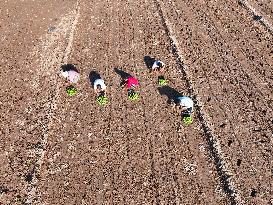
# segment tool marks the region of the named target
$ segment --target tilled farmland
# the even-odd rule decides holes
[[[177,0],[110,0],[104,1],[82,0],[41,0],[25,1],[10,0],[1,2],[0,37],[1,87],[0,168],[0,204],[6,205],[21,204],[35,205],[124,204],[235,205],[273,205],[272,157],[273,131],[272,103],[273,99],[273,59],[272,16],[273,6],[271,1]],[[168,102],[177,95],[190,96],[194,101],[194,119],[192,124],[185,126],[180,115]],[[137,102],[128,100],[126,90],[120,88],[121,81],[127,74],[137,77],[140,83],[140,98]],[[59,73],[61,68],[74,66],[82,76],[75,86],[79,92],[73,96],[67,96],[66,87],[70,85]],[[106,80],[108,104],[102,106],[97,103],[92,81],[94,73]],[[166,64],[164,76],[168,81],[168,85],[158,86],[158,74],[149,72],[150,63],[155,59],[160,59]]]

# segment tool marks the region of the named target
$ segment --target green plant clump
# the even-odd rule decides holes
[[[69,96],[72,96],[76,94],[77,93],[77,89],[74,87],[72,86],[70,86],[66,88],[66,91]]]
[[[162,78],[163,79],[159,79],[158,82],[158,83],[160,86],[164,86],[167,85],[167,80]]]
[[[133,101],[138,100],[139,100],[139,93],[133,91],[129,91],[128,94],[128,98]]]
[[[183,121],[185,125],[188,125],[192,123],[193,122],[193,118],[190,116],[185,116],[184,118],[183,116]]]
[[[108,98],[107,97],[102,95],[102,96],[97,97],[97,100],[98,104],[103,105],[107,104],[108,102]]]

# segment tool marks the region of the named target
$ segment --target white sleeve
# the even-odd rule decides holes
[[[67,78],[69,74],[68,75],[68,71],[62,71],[61,69],[61,75],[66,78]]]
[[[160,61],[163,67],[166,65],[161,61]]]
[[[105,86],[104,80],[101,85],[103,91],[104,90],[106,89],[106,84]]]
[[[94,89],[96,89],[98,84],[99,84],[98,80],[100,79],[96,79],[94,82]]]
[[[106,88],[106,86],[103,80],[102,79],[98,79],[94,81],[94,89],[96,89],[97,85],[101,85],[101,87],[104,91]]]
[[[158,67],[157,64],[158,61],[155,61],[153,64],[152,69],[154,69]]]

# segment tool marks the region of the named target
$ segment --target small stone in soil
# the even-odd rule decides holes
[[[53,26],[48,28],[48,32],[54,32],[56,29],[57,28]]]
[[[7,188],[3,187],[0,186],[0,194],[4,193],[4,194],[8,193],[9,190]]]
[[[242,161],[243,160],[239,159],[237,161],[237,166],[240,166]]]
[[[226,123],[221,123],[220,126],[220,128],[224,128],[226,125]]]
[[[259,132],[262,131],[262,128],[260,127],[256,127],[252,130],[255,132]]]
[[[253,18],[253,20],[258,21],[262,19],[262,16],[256,15],[254,15]]]
[[[25,179],[27,182],[31,182],[33,178],[33,175],[32,174],[28,174],[25,178]]]
[[[230,140],[228,142],[228,146],[230,146],[233,142],[234,141]]]
[[[252,189],[250,194],[252,197],[256,197],[257,193],[258,192],[254,189]]]

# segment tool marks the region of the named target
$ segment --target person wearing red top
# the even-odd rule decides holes
[[[136,87],[139,86],[139,82],[138,82],[137,78],[132,77],[128,77],[126,81],[127,89],[131,89]]]

